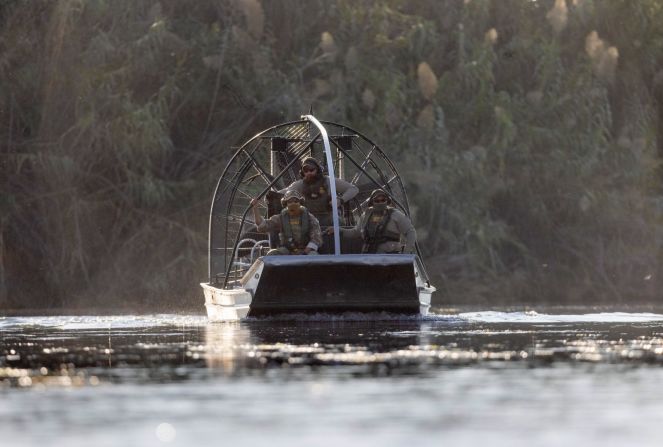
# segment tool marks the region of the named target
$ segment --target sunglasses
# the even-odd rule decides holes
[[[373,203],[385,203],[389,200],[385,197],[378,197],[380,198],[375,198],[373,199]]]
[[[314,172],[318,169],[316,167],[308,166],[302,168],[303,172]]]

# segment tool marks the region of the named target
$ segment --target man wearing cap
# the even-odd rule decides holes
[[[391,200],[383,189],[375,189],[369,199],[369,208],[363,212],[355,228],[347,229],[341,229],[344,235],[357,235],[361,237],[364,243],[362,253],[415,253],[416,231],[410,219],[402,211],[390,206]]]
[[[294,182],[286,188],[278,192],[283,193],[290,190],[294,190],[300,193],[306,201],[306,205],[308,209],[318,220],[322,227],[333,226],[332,203],[329,176],[323,175],[321,166],[315,158],[308,157],[303,160],[300,172],[301,179]],[[339,207],[346,203],[356,196],[359,191],[355,185],[341,179],[335,178],[334,180],[338,197],[337,202]]]
[[[275,231],[279,233],[279,247],[269,251],[267,255],[318,255],[318,249],[322,244],[322,236],[319,221],[302,205],[303,199],[299,192],[292,190],[287,192],[281,201],[283,209],[280,213],[272,216],[266,220],[261,216],[257,206],[259,202],[258,199],[253,199],[251,203],[258,232],[265,233]]]

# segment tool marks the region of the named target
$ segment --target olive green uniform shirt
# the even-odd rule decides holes
[[[309,213],[309,238],[310,240],[307,247],[317,251],[322,244],[322,235],[319,222],[313,214]],[[274,231],[281,233],[283,229],[281,214],[275,214],[268,219],[264,219],[257,227],[257,231],[264,233]],[[291,226],[294,232],[298,224],[291,219]]]
[[[390,219],[385,228],[385,230],[393,233],[397,233],[401,235],[401,241],[386,241],[378,245],[377,249],[377,253],[401,252],[406,253],[415,253],[416,231],[410,219],[404,213],[397,209],[392,208],[392,213]],[[370,209],[363,212],[356,226],[350,229],[341,229],[344,235],[356,235],[363,238],[363,231],[367,224],[367,220],[371,213]]]
[[[335,183],[336,191],[340,198],[346,203],[355,197],[359,191],[358,187],[344,180],[335,177]],[[289,190],[295,190],[304,196],[304,180],[301,179],[294,182],[287,187],[277,192],[283,194]],[[329,177],[325,176],[328,186],[329,184]]]
[[[355,197],[359,191],[358,187],[344,180],[336,178],[335,183],[336,191],[343,203],[346,203]],[[287,187],[277,192],[284,194],[289,190],[295,190],[303,196],[305,195],[305,184],[303,179],[294,182]],[[332,225],[331,210],[321,214],[319,213],[315,215],[324,225],[328,226]],[[330,184],[328,176],[324,176],[327,193],[331,196]],[[306,207],[306,202],[304,204]]]

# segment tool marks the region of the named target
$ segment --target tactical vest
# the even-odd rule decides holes
[[[279,234],[281,245],[291,251],[304,249],[310,241],[309,231],[310,225],[309,213],[307,209],[303,207],[300,215],[292,220],[286,208],[281,213],[281,222],[282,230]]]
[[[366,220],[362,235],[364,242],[364,247],[362,251],[365,253],[376,253],[378,245],[388,241],[400,241],[400,233],[389,230],[387,228],[395,208],[387,208],[386,212],[379,216],[372,207],[367,210],[368,216]]]
[[[306,208],[321,221],[329,220],[323,216],[331,215],[331,207],[329,203],[331,199],[331,195],[329,189],[329,181],[327,176],[321,176],[321,178],[317,179],[311,184],[303,183],[303,193],[306,203]]]

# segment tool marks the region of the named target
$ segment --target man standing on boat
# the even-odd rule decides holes
[[[283,194],[287,191],[294,190],[304,197],[307,209],[316,217],[322,227],[328,227],[333,225],[332,207],[331,203],[332,201],[330,185],[330,180],[328,176],[323,175],[321,165],[315,158],[308,157],[303,160],[300,172],[302,179],[294,182],[286,188],[278,192]],[[339,208],[346,203],[355,197],[359,191],[356,186],[339,178],[335,178],[336,193],[340,195],[337,199]]]
[[[320,225],[315,216],[302,206],[303,198],[300,193],[295,190],[289,190],[285,195],[281,202],[284,208],[280,213],[272,216],[266,220],[261,216],[257,206],[259,202],[258,199],[253,199],[251,203],[258,232],[266,233],[274,231],[279,233],[279,247],[269,251],[266,255],[318,255],[318,249],[322,244],[322,237]]]
[[[410,219],[402,211],[390,206],[391,200],[385,191],[381,189],[376,189],[371,194],[369,201],[369,208],[363,212],[355,228],[349,229],[341,229],[344,235],[357,235],[361,237],[364,243],[362,253],[415,253],[416,231]],[[400,241],[404,240],[404,246]]]

